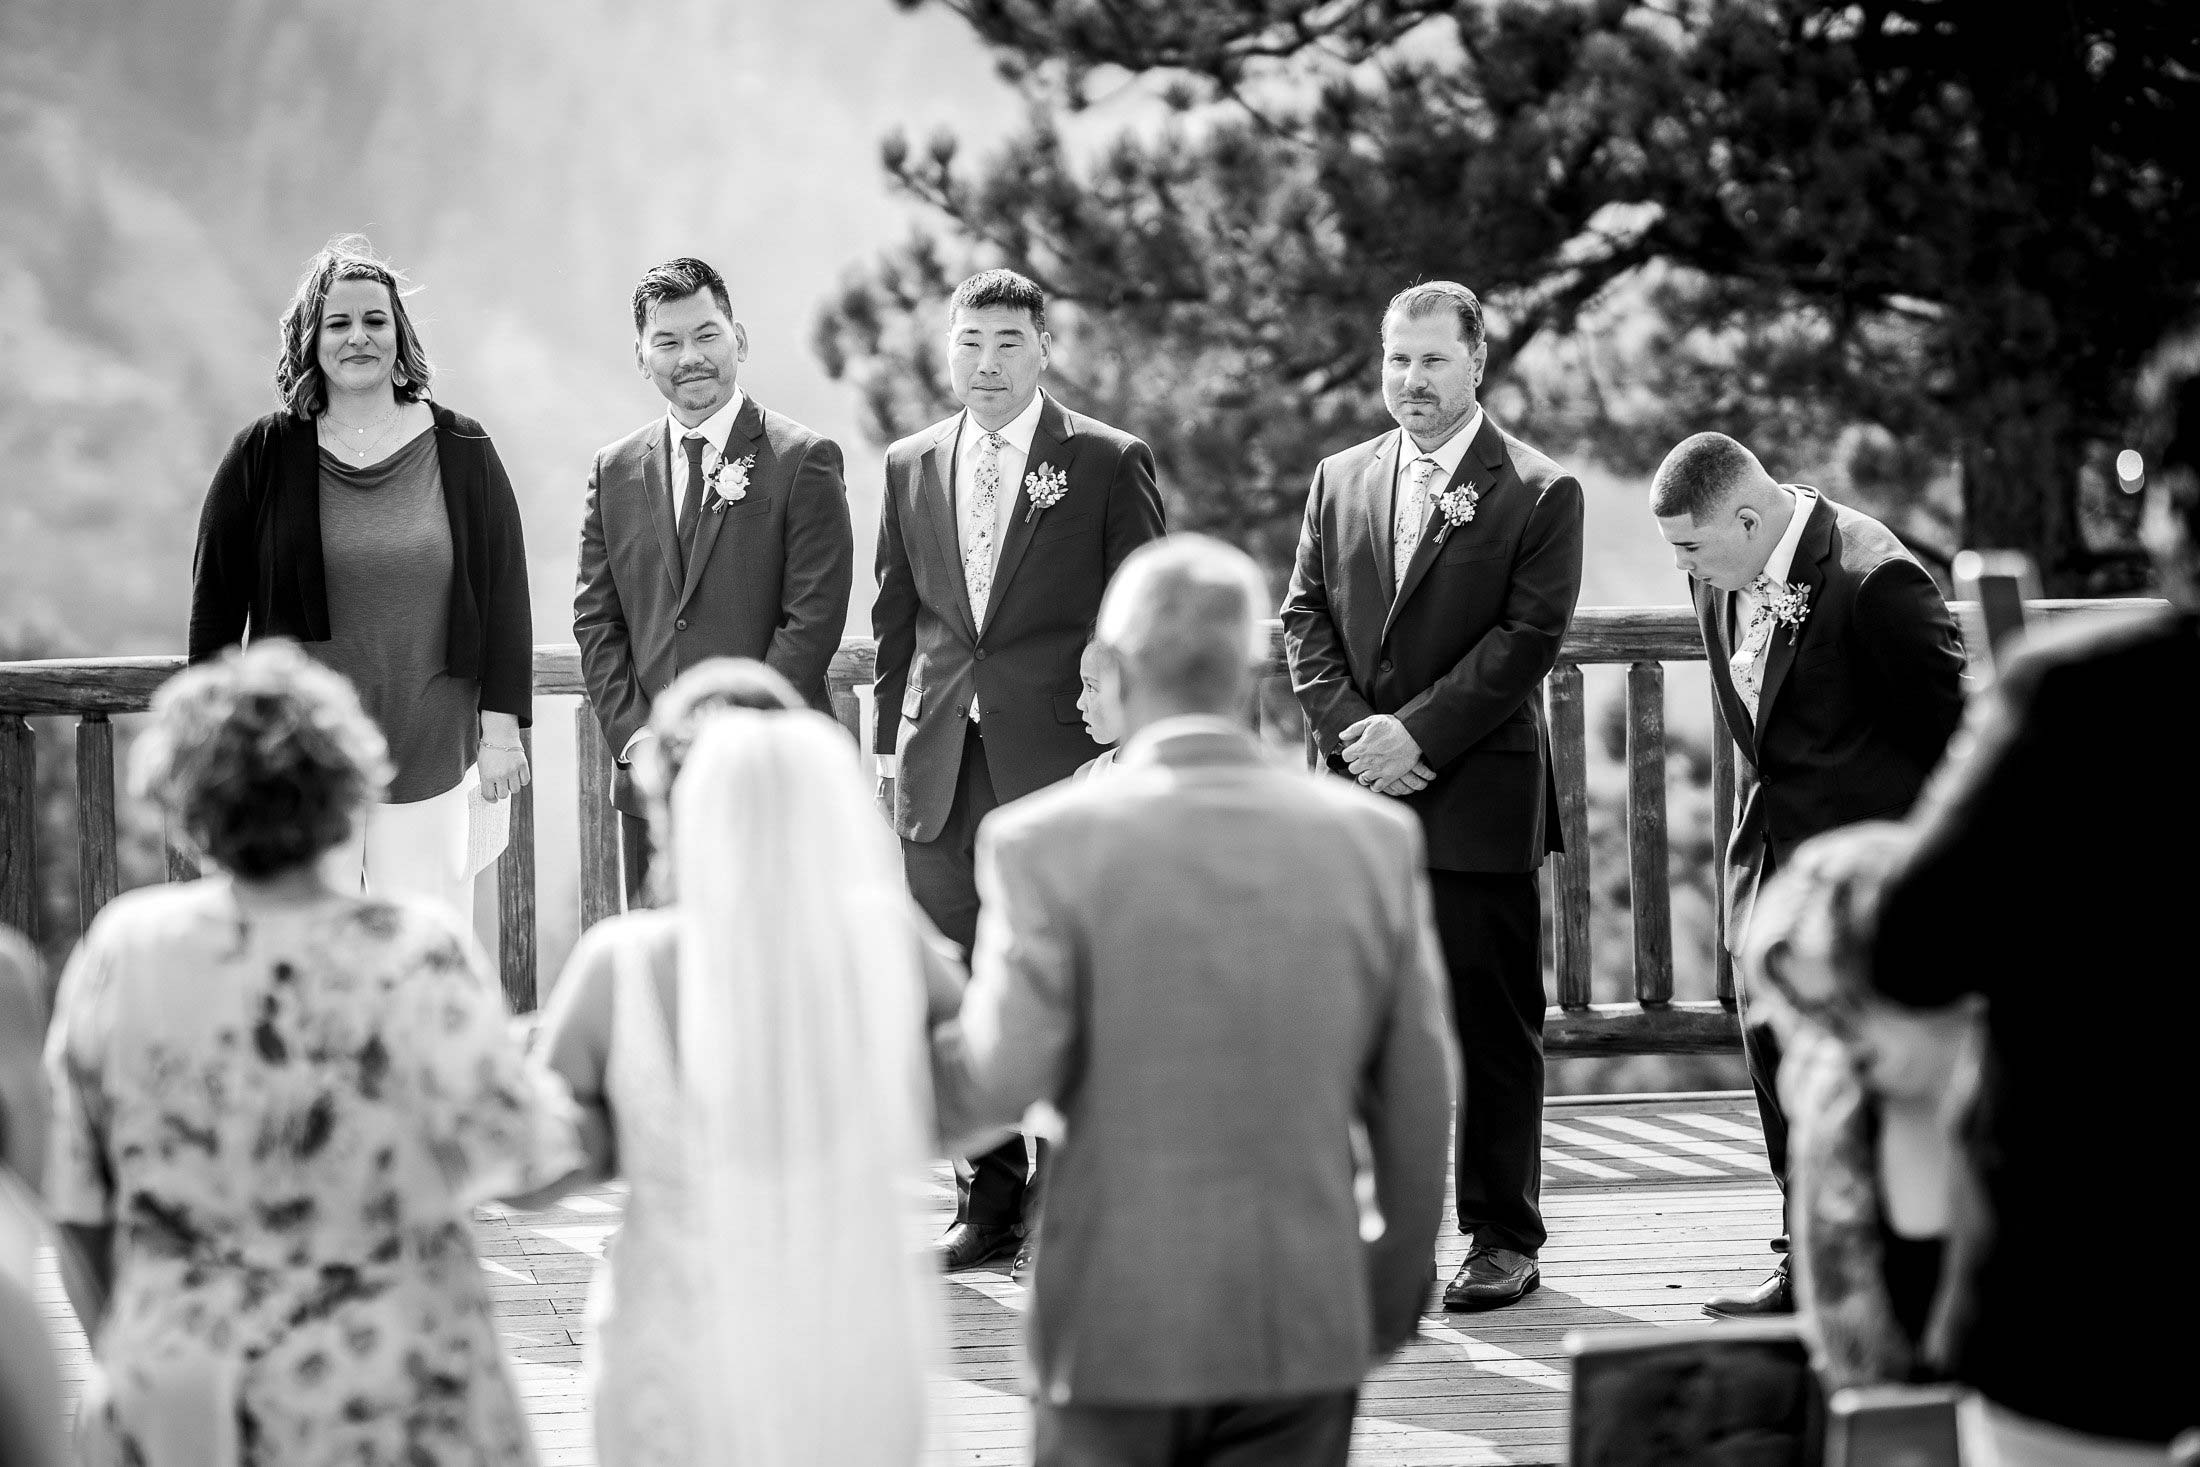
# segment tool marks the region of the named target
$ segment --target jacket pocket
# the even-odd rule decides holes
[[[1512,547],[1502,540],[1476,540],[1463,537],[1456,532],[1441,546],[1434,564],[1438,566],[1449,566],[1487,561],[1509,557]]]
[[[902,718],[913,721],[918,720],[923,701],[923,688],[912,682],[905,689],[900,711]]]
[[[1091,511],[1058,519],[1055,511],[1046,511],[1041,514],[1035,527],[1032,542],[1033,548],[1085,533],[1093,526],[1099,516]]]
[[[1492,751],[1533,752],[1540,748],[1537,728],[1532,718],[1515,718],[1501,724],[1472,747],[1470,752]]]

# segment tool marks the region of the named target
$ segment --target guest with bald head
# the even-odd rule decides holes
[[[1913,554],[1883,524],[1808,487],[1777,482],[1747,447],[1722,433],[1702,432],[1670,451],[1653,478],[1649,505],[1680,569],[1688,576],[1722,719],[1740,749],[1733,828],[1723,873],[1727,945],[1742,952],[1757,891],[1811,836],[1862,820],[1899,818],[1906,814],[1962,716],[1964,656],[1958,631],[1937,586]],[[1738,980],[1744,1047],[1773,1173],[1785,1186],[1787,1127],[1777,1096],[1778,1045],[1769,1028],[1755,1020],[1746,972]],[[1787,1313],[1793,1309],[1783,1237],[1779,1267],[1756,1289],[1707,1301],[1706,1311],[1718,1317]]]
[[[1098,624],[1099,683],[1121,716],[1122,752],[1105,779],[1065,781],[998,810],[979,831],[977,855],[981,908],[972,979],[958,1019],[934,1035],[942,1114],[973,1125],[1010,1122],[1036,1101],[1050,1101],[1068,1122],[1051,1170],[1028,1329],[1039,1465],[1251,1461],[1280,1465],[1344,1463],[1360,1384],[1368,1368],[1411,1337],[1428,1288],[1445,1178],[1452,1048],[1419,823],[1409,809],[1342,781],[1272,764],[1247,720],[1267,593],[1250,558],[1217,540],[1182,534],[1134,550],[1106,592]],[[1370,1166],[1380,1219],[1363,1216],[1354,1191],[1358,1165]]]

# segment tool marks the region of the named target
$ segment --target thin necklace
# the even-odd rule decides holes
[[[336,427],[347,428],[356,436],[363,437],[371,428],[379,428],[374,437],[363,444],[348,443],[340,437],[336,438],[335,446],[365,462],[374,450],[378,448],[387,436],[390,426],[400,411],[400,405],[393,402],[389,410],[376,420],[365,427],[355,427],[337,418],[332,409],[324,412],[323,419],[333,433]]]

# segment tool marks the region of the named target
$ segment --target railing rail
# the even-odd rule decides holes
[[[1729,1053],[1737,1040],[1722,909],[1716,920],[1712,1001],[1676,1001],[1668,858],[1664,663],[1702,662],[1704,655],[1692,609],[1588,607],[1579,611],[1545,691],[1565,853],[1551,858],[1544,885],[1552,910],[1556,1003],[1546,1018],[1546,1044],[1553,1054]],[[183,666],[179,656],[0,662],[0,922],[33,932],[37,926],[36,748],[27,717],[75,717],[80,922],[88,922],[119,888],[114,717],[145,711],[159,685]],[[1625,667],[1627,869],[1632,945],[1634,1002],[1592,1003],[1592,923],[1585,665]],[[610,795],[614,765],[584,691],[576,647],[549,644],[534,649],[534,692],[539,696],[575,695],[580,923],[583,929],[620,909],[619,839]],[[510,843],[499,864],[499,966],[506,991],[518,1009],[533,1008],[537,998],[536,787],[514,795]],[[829,677],[835,715],[860,741],[873,667],[871,640],[851,636],[835,655]],[[1736,753],[1713,704],[1711,784],[1715,852],[1724,850],[1731,825]],[[2027,608],[2036,619],[2053,620],[2142,604],[2129,601],[2044,601]],[[1985,647],[1983,624],[1974,602],[1955,606],[1975,656]],[[167,879],[195,877],[196,863],[170,841]],[[1280,628],[1273,628],[1266,677],[1284,676]]]

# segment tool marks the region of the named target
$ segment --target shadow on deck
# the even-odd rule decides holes
[[[1700,1301],[1715,1291],[1758,1281],[1772,1262],[1766,1242],[1779,1228],[1778,1196],[1766,1174],[1754,1109],[1746,1092],[1618,1100],[1554,1099],[1545,1113],[1544,1203],[1552,1237],[1541,1255],[1543,1286],[1520,1305],[1490,1314],[1425,1316],[1420,1338],[1372,1378],[1363,1394],[1353,1457],[1358,1464],[1442,1464],[1448,1467],[1564,1461],[1569,1378],[1562,1340],[1571,1331],[1701,1322]],[[478,1225],[483,1262],[545,1467],[591,1467],[595,1461],[582,1374],[586,1291],[597,1257],[622,1218],[623,1192],[615,1186],[577,1195],[542,1213],[484,1210]],[[1018,1385],[1024,1290],[1010,1282],[1002,1266],[957,1276],[948,1282],[950,1356],[934,1390],[934,1442],[927,1464],[981,1467],[1030,1461],[1029,1412]],[[64,1346],[64,1377],[73,1393],[89,1362],[49,1259],[42,1273],[40,1298]],[[942,1166],[926,1194],[937,1232],[954,1210],[952,1182]],[[1448,1234],[1439,1241],[1438,1267],[1447,1279],[1464,1251],[1464,1240]]]

